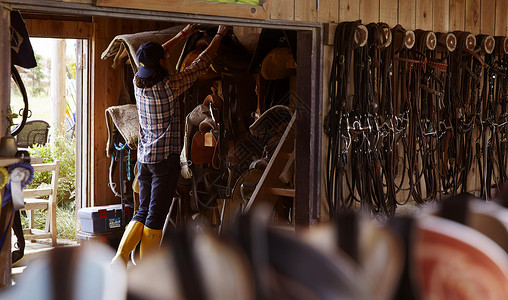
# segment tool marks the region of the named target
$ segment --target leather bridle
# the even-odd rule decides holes
[[[360,21],[339,23],[336,29],[329,87],[330,110],[325,119],[325,132],[328,137],[328,146],[326,166],[326,194],[332,220],[343,210],[351,208],[363,208],[375,214],[392,216],[397,206],[411,200],[419,204],[440,199],[442,195],[466,192],[472,168],[475,161],[483,198],[491,198],[491,189],[507,180],[508,160],[508,78],[508,55],[498,53],[486,54],[468,44],[472,35],[468,32],[449,33],[456,39],[456,49],[451,50],[431,32],[419,30],[414,31],[415,47],[410,47],[394,39],[410,32],[398,25],[391,29],[392,43],[387,43],[386,32],[391,32],[387,24],[372,23],[365,26],[368,38],[364,47],[357,40],[362,25]]]

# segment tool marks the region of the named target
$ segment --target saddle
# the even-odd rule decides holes
[[[290,49],[286,47],[279,47],[270,51],[265,57],[261,65],[260,73],[263,78],[267,80],[277,80],[286,78],[292,75],[296,75],[296,63],[293,57]]]
[[[213,160],[215,153],[216,153],[217,141],[216,137],[210,132],[199,131],[194,134],[192,141],[191,150],[191,160],[193,163],[198,165],[203,164],[211,164]]]
[[[429,298],[440,300],[456,298],[468,300],[483,298],[502,299],[508,292],[508,260],[505,251],[486,236],[473,229],[458,223],[432,216],[428,216],[418,220],[414,243],[414,270],[419,272],[413,273],[421,289],[421,296],[425,299]],[[482,277],[477,274],[484,274]]]
[[[206,230],[198,230],[199,226],[187,227],[173,231],[166,231],[162,241],[161,250],[158,254],[149,258],[130,272],[128,286],[130,296],[139,299],[178,299],[201,300],[238,299],[255,300],[255,289],[249,263],[243,253],[237,251],[237,247],[233,244],[227,242]]]
[[[219,134],[218,124],[220,124],[221,120],[217,119],[217,123],[212,111],[217,109],[217,107],[222,107],[222,99],[217,94],[217,90],[212,87],[212,94],[206,97],[203,103],[197,106],[188,116],[188,121],[193,125],[198,127],[198,131],[193,136],[191,146],[191,161],[195,164],[210,164],[213,162],[214,158],[219,159],[218,146],[220,137]],[[216,113],[217,118],[219,117]]]

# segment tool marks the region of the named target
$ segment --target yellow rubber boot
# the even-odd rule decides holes
[[[126,266],[128,261],[130,253],[133,251],[142,238],[144,225],[143,223],[136,221],[131,221],[127,226],[121,240],[116,254],[111,263],[112,264],[119,262],[117,261],[122,261]]]
[[[146,257],[150,255],[150,253],[154,253],[158,250],[162,237],[162,230],[157,230],[149,228],[145,226],[143,230],[143,234],[141,239],[140,248],[140,259],[142,260]]]

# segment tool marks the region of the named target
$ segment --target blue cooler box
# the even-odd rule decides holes
[[[123,229],[121,222],[122,216],[122,209],[121,204],[114,204],[116,205],[101,206],[78,209],[78,217],[80,218],[81,228],[81,232],[96,233],[101,233],[115,231]],[[132,205],[125,204],[125,226],[132,218],[132,212],[133,210]]]

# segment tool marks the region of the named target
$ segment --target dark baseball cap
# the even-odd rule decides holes
[[[153,42],[146,42],[139,47],[136,53],[136,56],[140,65],[138,72],[138,77],[143,78],[148,78],[152,76],[154,72],[161,69],[160,61],[164,56],[164,48],[160,44]]]

